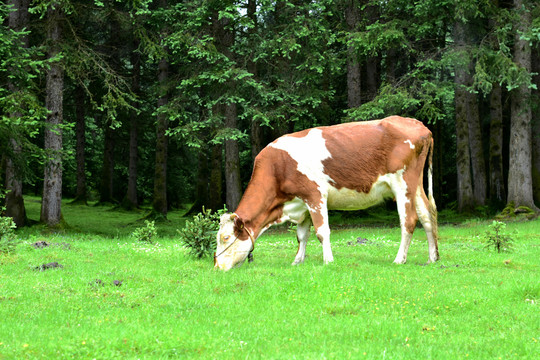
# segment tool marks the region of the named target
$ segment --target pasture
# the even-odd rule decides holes
[[[540,352],[540,221],[508,223],[508,231],[514,240],[514,251],[500,254],[485,249],[483,239],[490,220],[472,220],[440,227],[439,248],[442,261],[425,266],[428,255],[426,236],[421,228],[416,229],[406,265],[392,264],[399,245],[400,227],[362,225],[332,230],[332,241],[335,263],[323,266],[321,246],[313,235],[308,243],[306,263],[296,267],[291,266],[297,247],[294,234],[284,229],[267,233],[257,243],[254,254],[255,261],[226,273],[213,271],[211,259],[193,260],[175,238],[176,230],[184,224],[180,213],[170,213],[170,222],[157,225],[161,235],[156,245],[135,241],[129,235],[140,223],[141,214],[112,211],[108,208],[71,206],[66,203],[63,208],[65,220],[74,228],[58,234],[42,234],[39,227],[21,230],[18,235],[22,240],[15,255],[0,256],[0,359],[165,359],[169,358],[234,359],[481,359],[536,358]],[[38,219],[39,203],[35,199],[26,202],[30,218]],[[38,249],[31,244],[45,240],[50,246]],[[39,266],[55,262],[59,267],[44,269]]]

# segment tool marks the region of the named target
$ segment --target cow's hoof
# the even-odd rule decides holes
[[[395,264],[404,264],[406,263],[406,259],[396,259],[392,262]]]

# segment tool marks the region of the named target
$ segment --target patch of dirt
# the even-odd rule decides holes
[[[102,287],[106,285],[106,283],[100,279],[95,279],[89,282],[90,287],[91,286],[100,286]],[[123,281],[124,280],[114,280],[112,284],[113,285],[119,287],[122,285]]]
[[[89,285],[92,286],[103,286],[105,285],[103,281],[100,279],[94,279],[94,280],[89,282]]]
[[[53,262],[45,264],[35,267],[34,270],[39,271],[44,271],[49,269],[62,268],[63,268],[63,265],[62,265],[57,262]]]
[[[63,242],[61,243],[49,243],[45,241],[38,241],[32,244],[32,246],[36,249],[41,249],[49,247],[60,247],[64,249],[65,250],[71,250],[71,245],[68,243]]]
[[[347,242],[347,245],[350,246],[365,245],[369,243],[370,241],[370,240],[363,238],[359,237],[353,242],[354,241]]]
[[[443,265],[440,266],[440,269],[444,269],[453,267],[457,267],[456,268],[460,266],[459,264],[454,264],[456,265],[451,265],[447,266]]]

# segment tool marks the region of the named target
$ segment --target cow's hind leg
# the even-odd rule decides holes
[[[429,262],[434,262],[439,260],[439,256],[437,240],[437,224],[436,213],[434,211],[430,211],[430,207],[434,207],[435,205],[430,203],[422,187],[419,186],[416,193],[416,211],[426,233],[428,241],[429,251]]]
[[[311,220],[309,216],[306,216],[304,220],[297,225],[297,229],[298,251],[294,261],[291,265],[295,265],[303,263],[305,258],[307,240],[308,240],[310,233],[311,224]]]
[[[324,263],[327,264],[334,261],[330,243],[330,231],[328,219],[328,212],[326,204],[323,200],[322,203],[314,208],[310,207],[310,213],[312,220],[316,233],[317,238],[321,242],[323,249],[323,255]]]
[[[400,219],[401,235],[401,241],[399,249],[395,259],[393,263],[402,264],[406,263],[408,250],[411,242],[413,233],[418,219],[415,207],[415,199],[406,191],[406,187],[402,187],[401,189],[397,189],[394,193],[396,197],[397,206]]]

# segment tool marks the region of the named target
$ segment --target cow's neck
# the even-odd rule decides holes
[[[267,226],[272,224],[278,220],[282,214],[283,203],[287,201],[286,197],[279,193],[274,181],[270,179],[261,179],[261,181],[253,180],[250,182],[235,213],[243,220],[245,225],[251,232],[255,240]]]

